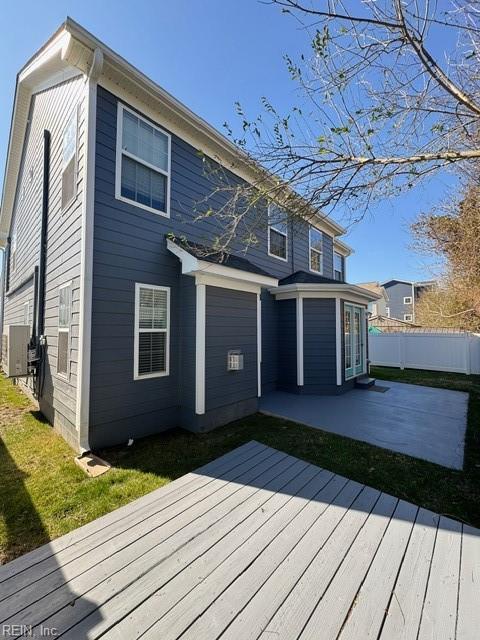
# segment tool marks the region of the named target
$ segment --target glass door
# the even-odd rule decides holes
[[[353,353],[352,328],[353,322],[353,308],[349,305],[344,305],[344,337],[345,359],[345,378],[348,379],[354,376]]]
[[[344,338],[345,360],[345,377],[347,380],[365,372],[364,335],[364,308],[345,303],[344,308]]]
[[[356,376],[364,372],[363,346],[362,325],[362,309],[358,307],[354,307],[353,314],[354,312],[354,372]]]

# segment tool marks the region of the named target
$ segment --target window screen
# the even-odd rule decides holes
[[[160,213],[167,214],[168,206],[168,183],[169,169],[170,139],[168,135],[139,117],[121,106],[119,124],[121,128],[120,185],[120,196]]]
[[[168,374],[169,360],[169,317],[170,311],[169,307],[170,293],[169,288],[144,285],[137,285],[136,298],[136,347],[135,378],[160,376]]]

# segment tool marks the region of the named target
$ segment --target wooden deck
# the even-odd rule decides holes
[[[480,532],[252,441],[208,465],[152,493],[0,568],[0,637],[50,633],[63,638],[131,638],[215,640],[328,639],[402,638],[415,639],[478,638],[480,633]]]

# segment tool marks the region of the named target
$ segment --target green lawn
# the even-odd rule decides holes
[[[74,464],[72,450],[33,410],[28,400],[6,378],[0,377],[0,561],[5,562],[120,506],[174,479],[249,440],[254,439],[336,472],[455,518],[480,526],[480,377],[375,368],[373,375],[382,378],[468,391],[470,396],[465,470],[459,472],[338,436],[274,418],[258,415],[231,424],[208,434],[199,435],[177,430],[135,442],[131,448],[120,447],[100,452],[115,467],[100,478],[90,479]]]

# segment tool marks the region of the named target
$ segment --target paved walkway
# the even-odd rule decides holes
[[[480,621],[480,531],[418,507],[255,442],[250,442],[204,467],[0,568],[0,637],[18,637],[27,629],[31,637],[134,639],[249,640],[282,640],[385,639],[477,639]]]
[[[270,393],[261,398],[260,409],[264,413],[288,419],[313,427],[366,442],[398,452],[430,461],[450,468],[459,469],[463,468],[464,440],[467,421],[468,393],[408,384],[378,380],[377,385],[390,388],[385,393],[356,389],[338,396],[324,396],[300,395],[283,392]]]

